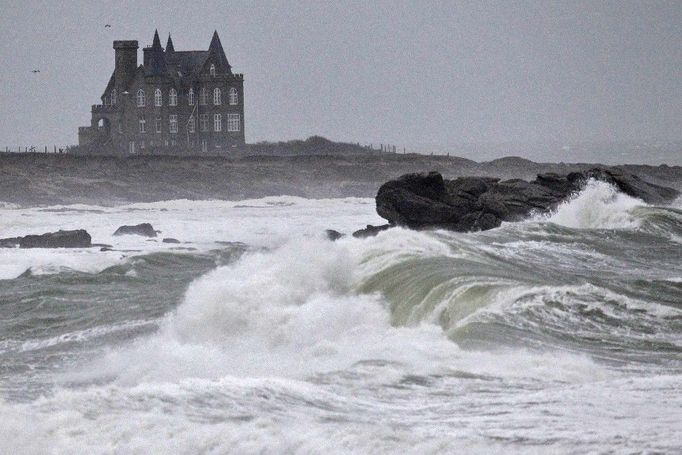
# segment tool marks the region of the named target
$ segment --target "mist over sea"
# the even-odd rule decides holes
[[[286,196],[232,202],[179,200],[103,207],[94,205],[22,206],[0,203],[3,236],[86,228],[95,242],[111,244],[114,249],[0,249],[0,453],[207,453],[680,453],[682,436],[682,201],[656,208],[619,193],[608,184],[593,181],[553,213],[477,233],[391,229],[367,240],[347,236],[333,243],[323,236],[327,227],[348,233],[367,224],[380,224],[372,198],[310,199]],[[149,222],[162,233],[155,239],[112,235],[119,225]],[[161,243],[163,236],[178,239],[180,244]]]

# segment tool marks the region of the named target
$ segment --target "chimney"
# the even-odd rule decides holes
[[[137,68],[137,59],[138,41],[134,40],[118,40],[113,42],[113,47],[115,50],[115,85],[118,87],[119,93],[125,88],[130,80],[134,75]]]

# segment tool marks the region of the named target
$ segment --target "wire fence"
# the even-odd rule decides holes
[[[11,153],[52,153],[56,154],[63,153],[68,153],[72,146],[62,145],[58,145],[54,144],[52,145],[48,145],[36,146],[32,145],[20,146],[15,145],[13,146],[4,146],[0,148],[0,152]]]

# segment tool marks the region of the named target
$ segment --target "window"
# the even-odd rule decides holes
[[[137,92],[137,106],[140,107],[144,107],[146,104],[145,94],[144,90],[140,89]]]
[[[227,114],[227,130],[230,132],[236,132],[240,131],[240,114],[236,113],[234,114]]]
[[[139,120],[139,133],[143,133],[142,134],[146,133],[146,121],[144,117],[141,117]]]
[[[238,100],[239,98],[237,89],[233,88],[229,88],[229,104],[232,105],[237,105],[239,101]]]
[[[221,114],[214,114],[214,131],[218,132],[222,131],[222,118]]]
[[[201,105],[206,105],[207,103],[207,91],[205,87],[200,90],[199,103]]]
[[[201,114],[200,117],[200,129],[203,133],[204,132],[208,131],[208,114]]]
[[[194,116],[190,116],[188,122],[188,129],[189,133],[195,133],[195,121]]]
[[[177,115],[169,115],[169,127],[170,133],[177,133],[178,129],[178,124]]]
[[[214,64],[211,64],[209,72],[210,72],[210,76],[215,76],[216,74],[216,69]]]
[[[113,89],[111,93],[111,103],[112,105],[116,105],[117,101],[117,96],[116,89]]]
[[[159,107],[162,106],[162,94],[161,90],[157,88],[155,91],[155,106]]]
[[[156,118],[155,127],[156,133],[161,133],[162,131],[162,119],[159,117]]]
[[[220,88],[215,88],[213,94],[213,101],[214,105],[221,105],[221,92]]]
[[[190,89],[188,93],[188,104],[191,106],[195,105],[194,104],[194,90],[192,89]]]
[[[177,92],[175,89],[171,89],[169,93],[169,106],[177,106]]]
[[[140,149],[144,149],[145,147],[145,142],[143,139],[140,143]]]

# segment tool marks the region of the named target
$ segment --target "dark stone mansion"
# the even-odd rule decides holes
[[[245,145],[244,116],[243,75],[233,73],[217,33],[213,34],[208,51],[176,51],[169,35],[165,50],[161,45],[158,32],[154,33],[152,46],[143,48],[143,64],[138,66],[138,41],[114,41],[115,68],[101,97],[102,103],[92,106],[91,126],[79,128],[79,150],[83,153],[116,154],[226,154]]]

